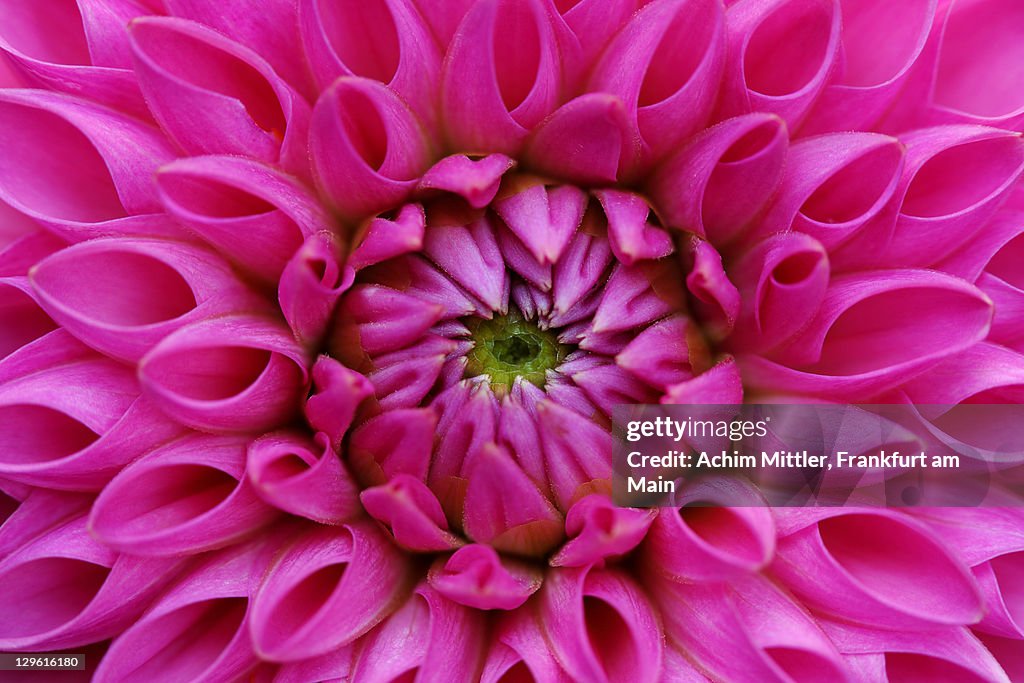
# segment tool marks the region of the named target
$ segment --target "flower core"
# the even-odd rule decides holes
[[[560,343],[555,335],[539,326],[536,322],[524,319],[516,310],[508,314],[491,319],[471,318],[465,323],[473,342],[473,348],[467,355],[465,378],[486,376],[493,391],[501,396],[507,394],[517,378],[522,378],[540,388],[544,387],[547,371],[556,369],[571,349]]]

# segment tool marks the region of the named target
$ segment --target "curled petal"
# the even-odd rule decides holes
[[[663,509],[654,521],[645,546],[645,557],[652,567],[676,580],[695,581],[724,581],[756,572],[769,563],[775,549],[775,529],[770,512],[766,508],[750,507],[688,507],[680,509]]]
[[[758,2],[743,2],[730,7],[726,17],[728,67],[724,79],[717,114],[724,117],[755,111],[771,112],[783,119],[792,131],[796,129],[822,91],[835,65],[841,34],[841,13],[838,0],[767,0]]]
[[[133,21],[130,29],[136,72],[146,100],[162,128],[189,154],[228,154],[241,155],[279,164],[288,171],[304,176],[308,175],[307,139],[310,109],[303,97],[275,73],[272,67],[254,51],[199,23],[172,17],[148,17]]]
[[[856,625],[822,619],[822,627],[851,665],[882,671],[885,681],[939,680],[1010,683],[1010,679],[990,653],[967,628],[963,627],[915,631],[866,628]],[[1019,648],[1019,640],[1014,645]]]
[[[446,560],[438,560],[426,578],[431,586],[450,600],[476,609],[489,610],[496,609],[513,610],[519,607],[541,587],[542,573],[528,564],[503,558],[489,545],[472,544],[461,547]]]
[[[597,334],[626,331],[634,327],[640,327],[685,308],[684,295],[678,280],[679,274],[666,259],[655,262],[645,262],[633,266],[617,265],[609,277],[601,295],[600,303],[593,317],[592,331]]]
[[[611,262],[612,254],[607,241],[578,231],[553,268],[553,305],[556,312],[566,314],[586,300],[587,296],[597,289]]]
[[[422,120],[432,125],[437,117],[437,94],[442,55],[412,0],[378,0],[355,2],[330,2],[323,0],[303,0],[298,4],[303,47],[316,81],[321,88],[326,88],[340,76],[357,76],[375,80],[387,85],[407,102]]]
[[[506,310],[509,285],[504,260],[494,236],[492,226],[485,217],[466,226],[452,225],[434,225],[426,234],[424,253],[446,273],[453,282],[460,285],[492,310]]]
[[[649,403],[656,398],[656,392],[630,372],[614,363],[607,363],[571,372],[564,363],[559,369],[560,373],[569,376],[572,380],[596,406],[607,415],[611,415],[616,405],[625,404],[638,404]]]
[[[43,229],[42,225],[0,200],[0,277],[21,276],[27,274],[31,267],[47,256],[65,246],[66,242],[47,230]]]
[[[742,303],[736,332],[730,342],[733,351],[748,350],[756,352],[772,348],[798,333],[815,317],[824,299],[830,276],[828,256],[825,249],[815,238],[799,233],[788,233],[772,236],[743,255],[733,268]]]
[[[447,599],[424,582],[403,605],[367,636],[357,660],[352,679],[367,683],[387,683],[411,676],[422,683],[471,683],[478,680],[478,672],[485,647],[486,622],[481,612],[458,604]],[[408,634],[419,634],[411,639]]]
[[[71,3],[53,0],[30,3],[5,2],[0,9],[0,50],[34,81],[49,89],[86,96],[112,108],[143,118],[149,115],[132,71],[126,24],[135,17],[150,13],[148,9],[132,0],[87,0]]]
[[[771,582],[756,575],[727,583],[679,583],[662,579],[657,585],[663,599],[672,601],[673,608],[663,612],[666,635],[714,680],[727,680],[739,683],[759,683],[763,681],[853,681],[841,658],[833,645],[806,611]]]
[[[192,567],[158,599],[147,613],[117,638],[97,670],[95,680],[107,683],[142,680],[166,683],[183,680],[198,681],[226,680],[243,674],[255,667],[258,661],[248,635],[250,600],[269,559],[270,552],[265,543],[257,542],[231,547],[205,557],[198,565]],[[189,657],[175,656],[174,649],[185,638],[189,639]]]
[[[30,278],[41,305],[53,319],[86,343],[106,354],[131,362],[138,360],[168,334],[191,323],[228,313],[261,310],[266,306],[255,292],[240,282],[228,264],[212,252],[186,243],[140,238],[109,238],[73,245],[44,260],[32,270]]]
[[[904,389],[908,397],[916,404],[940,404],[951,406],[963,403],[1021,403],[1024,398],[1024,356],[1019,352],[988,342],[982,342],[972,346],[956,356],[942,362],[926,373],[908,383]]]
[[[345,220],[357,220],[401,203],[413,192],[419,178],[429,167],[431,159],[430,144],[416,117],[399,97],[384,85],[364,78],[343,77],[321,95],[313,111],[310,136],[310,152],[317,184]]]
[[[914,132],[903,137],[907,150],[904,171],[894,196],[898,204],[869,225],[843,249],[835,254],[834,261],[843,268],[875,267],[879,264],[893,266],[926,266],[934,263],[970,241],[997,211],[1024,172],[1024,143],[1016,133],[974,126],[944,126]],[[871,259],[858,250],[872,249]],[[879,254],[875,245],[886,244]]]
[[[275,71],[299,92],[308,96],[313,90],[304,56],[296,47],[299,41],[296,3],[291,0],[271,0],[259,3],[259,11],[253,11],[253,6],[246,3],[209,3],[204,0],[161,0],[169,15],[191,19],[214,28],[230,38],[259,52],[260,56],[268,61]]]
[[[627,680],[652,683],[658,680],[661,671],[663,642],[660,625],[654,609],[640,587],[619,570],[554,568],[548,571],[541,594],[540,611],[549,642],[560,664],[573,679],[600,682]]]
[[[670,237],[662,228],[649,222],[651,208],[643,198],[636,194],[613,190],[600,190],[595,193],[603,208],[608,220],[608,235],[611,248],[616,257],[627,266],[632,265],[639,260],[656,260],[671,254],[674,248]]]
[[[389,528],[397,543],[408,550],[419,552],[441,552],[460,547],[464,542],[448,530],[448,524],[441,506],[433,492],[420,481],[410,475],[401,473],[396,475],[385,484],[364,490],[360,497],[367,512]]]
[[[0,145],[5,151],[0,163],[0,200],[30,216],[69,241],[78,241],[105,234],[142,233],[176,234],[181,231],[147,215],[159,212],[160,208],[151,179],[156,169],[174,158],[175,154],[158,130],[121,113],[65,95],[37,90],[0,90]]]
[[[601,92],[586,94],[570,101],[555,111],[536,128],[523,152],[524,159],[534,168],[548,175],[586,185],[613,184],[619,177],[620,172],[633,168],[640,153],[640,141],[635,122],[631,122],[626,106],[616,95]]]
[[[39,536],[71,519],[80,517],[86,513],[95,498],[90,494],[48,490],[43,488],[33,488],[25,487],[27,491],[19,501],[14,495],[15,492],[9,490],[2,493],[3,502],[0,529],[0,555],[7,557]],[[9,485],[5,483],[3,488],[8,489]]]
[[[90,526],[94,534],[106,545],[133,554],[167,556],[196,553],[230,544],[271,521],[278,513],[259,499],[252,485],[246,478],[246,442],[236,437],[189,435],[157,448],[124,469],[103,490],[92,509]]]
[[[870,133],[836,133],[798,141],[791,146],[781,184],[772,206],[760,220],[759,232],[770,233],[792,230],[812,235],[830,250],[840,244],[882,211],[897,190],[903,168],[904,147],[896,138]]]
[[[371,523],[361,522],[338,527],[307,529],[276,558],[257,593],[251,611],[250,633],[257,651],[263,659],[281,662],[295,661],[323,654],[352,642],[379,621],[401,596],[406,582],[406,562],[382,532]]]
[[[354,647],[350,645],[339,648],[323,655],[295,662],[284,663],[278,666],[272,683],[321,683],[325,681],[342,681],[349,680],[353,665]]]
[[[549,11],[540,0],[513,2],[509,0],[482,0],[469,9],[449,47],[442,76],[441,107],[449,143],[456,151],[470,153],[495,152],[516,156],[531,129],[556,108],[561,88],[561,73],[559,49]]]
[[[567,683],[571,680],[559,664],[545,639],[543,631],[536,618],[536,611],[528,608],[510,612],[501,616],[484,664],[480,679],[481,683],[494,683],[529,674],[533,680],[554,683]]]
[[[57,328],[57,325],[36,302],[29,283],[23,278],[0,278],[0,360],[5,357]]]
[[[740,293],[725,272],[720,253],[707,241],[694,238],[691,242],[690,247],[693,264],[686,278],[686,286],[692,296],[692,300],[697,313],[704,319],[706,331],[712,339],[722,339],[729,335],[732,331],[740,312],[741,302]]]
[[[338,239],[330,232],[320,232],[307,238],[287,263],[281,277],[278,289],[278,299],[283,314],[297,340],[307,348],[316,348],[324,338],[342,294],[349,289],[356,274],[351,268],[343,268],[340,264]]]
[[[276,283],[289,258],[308,236],[331,229],[331,220],[321,208],[317,199],[296,180],[256,161],[232,156],[194,157],[178,160],[159,169],[156,179],[162,202],[169,212],[222,253],[268,282]]]
[[[601,562],[606,559],[627,553],[640,544],[658,513],[652,510],[637,510],[615,506],[608,497],[594,494],[582,498],[571,507],[566,518],[566,533],[571,538],[550,560],[551,566],[582,567]]]
[[[545,456],[547,473],[555,499],[562,510],[568,510],[574,501],[588,493],[601,490],[611,475],[611,435],[591,420],[568,408],[563,407],[553,400],[545,400],[537,404],[538,429]]]
[[[474,459],[465,496],[465,510],[463,524],[467,534],[474,540],[511,553],[525,555],[543,555],[554,547],[563,537],[562,518],[536,486],[515,463],[506,449],[489,443]]]
[[[637,0],[557,0],[555,7],[579,44],[579,57],[581,64],[581,71],[585,74],[604,50],[611,39],[629,20],[636,10],[638,5]]]
[[[616,95],[625,106],[630,120],[635,122],[644,143],[644,151],[649,158],[655,159],[704,126],[713,107],[724,68],[724,17],[721,3],[714,0],[656,0],[645,5],[611,41],[591,75],[587,89]]]
[[[727,120],[697,135],[690,144],[670,158],[655,171],[649,183],[649,191],[659,210],[661,219],[667,226],[692,232],[709,240],[717,246],[731,242],[758,215],[779,186],[788,149],[788,137],[785,124],[780,118],[771,114],[753,113]],[[735,192],[738,187],[744,188],[742,193]]]
[[[754,386],[800,393],[825,393],[831,398],[876,393],[913,377],[944,359],[965,350],[987,334],[992,314],[991,302],[983,293],[963,281],[934,271],[914,270],[888,270],[833,278],[818,313],[806,329],[777,353],[782,364],[750,356],[741,357],[745,380]]]
[[[843,130],[870,130],[909,81],[913,67],[924,59],[925,44],[931,30],[936,10],[936,0],[912,0],[896,3],[879,0],[843,0],[841,4],[842,16],[842,61],[829,83],[821,93],[814,107],[800,128],[801,135]],[[916,107],[920,110],[920,100],[915,100]],[[972,59],[978,59],[977,53],[972,53]]]
[[[326,434],[321,433],[312,441],[290,432],[278,432],[263,436],[248,445],[246,473],[256,492],[264,501],[282,510],[324,524],[337,524],[357,516],[360,510],[358,488],[332,447]]]
[[[167,337],[140,361],[139,375],[145,393],[164,411],[182,423],[200,429],[214,431],[251,431],[271,428],[284,423],[292,416],[308,383],[307,358],[285,326],[269,319],[251,316],[232,316],[201,321],[182,328]]]
[[[0,561],[0,577],[9,591],[0,607],[0,646],[7,650],[51,650],[75,647],[110,638],[125,629],[144,610],[148,603],[182,565],[178,560],[141,558],[118,554],[93,539],[86,529],[86,517],[77,517],[46,532]]]
[[[516,161],[503,154],[491,154],[474,160],[466,155],[453,155],[445,158],[434,164],[421,180],[419,187],[421,191],[443,191],[453,193],[462,197],[474,208],[481,209],[489,205],[499,191],[502,176],[516,165]]]
[[[417,203],[403,206],[395,220],[380,217],[374,218],[370,223],[362,239],[354,250],[346,265],[357,270],[394,258],[403,254],[419,252],[423,247],[426,219],[423,207]]]
[[[351,424],[362,401],[373,394],[373,387],[363,375],[348,368],[328,356],[319,356],[312,370],[315,391],[306,402],[305,413],[308,422],[315,431],[327,434],[334,449],[339,450],[342,441]]]
[[[922,524],[904,515],[873,509],[860,511],[833,510],[822,515],[798,514],[787,520],[778,544],[773,571],[803,601],[816,609],[853,621],[883,628],[927,627],[976,623],[982,617],[983,605],[978,586],[966,565],[948,549],[945,543]]]

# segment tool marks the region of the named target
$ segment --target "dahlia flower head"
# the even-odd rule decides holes
[[[1024,514],[1018,504],[976,509],[616,507],[610,497],[613,405],[774,402],[1024,403],[1024,142],[1024,3],[1011,0],[0,0],[0,146],[0,652],[86,652],[94,681],[622,682],[1024,681]]]

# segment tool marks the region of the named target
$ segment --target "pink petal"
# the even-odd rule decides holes
[[[611,474],[611,435],[591,420],[570,409],[563,407],[555,399],[541,401],[537,406],[538,429],[545,456],[547,472],[556,501],[561,509],[568,510],[576,500],[596,490],[603,491]]]
[[[254,292],[240,282],[226,262],[210,251],[183,243],[152,239],[112,238],[91,241],[69,247],[44,260],[33,269],[30,277],[40,303],[53,319],[85,342],[104,353],[128,361],[136,361],[167,335],[190,323],[233,312],[260,310],[267,306]]]
[[[432,126],[437,117],[437,97],[442,55],[432,37],[429,29],[411,0],[376,0],[353,3],[339,3],[322,0],[302,0],[299,4],[302,44],[318,86],[325,89],[340,76],[360,76],[386,84],[407,102],[420,118]]]
[[[405,549],[416,552],[441,552],[460,547],[464,542],[448,530],[448,524],[441,506],[433,492],[413,476],[399,473],[395,475],[385,484],[365,489],[360,497],[367,512],[390,529],[395,541]]]
[[[307,528],[272,564],[255,597],[251,612],[250,631],[254,645],[261,658],[281,662],[295,661],[323,654],[353,641],[367,631],[384,616],[401,594],[406,580],[406,562],[383,533],[371,523],[361,522],[338,527]]]
[[[508,284],[504,261],[494,237],[492,227],[484,217],[467,226],[449,225],[434,225],[426,234],[424,253],[456,283],[460,285],[492,310],[505,310],[508,293]]]
[[[645,155],[655,160],[704,126],[708,121],[724,67],[724,22],[721,4],[710,0],[658,0],[643,7],[608,45],[589,79],[588,90],[613,94],[622,100],[631,121],[635,121],[643,141]]]
[[[599,284],[605,276],[612,259],[612,255],[608,242],[585,233],[578,232],[563,253],[561,259],[555,264],[553,275],[554,311],[563,314],[567,313],[584,300],[586,296],[599,289]]]
[[[315,441],[291,432],[277,432],[262,436],[248,446],[246,473],[256,492],[266,503],[285,511],[324,524],[337,524],[358,516],[360,510],[357,487],[324,433],[317,434]]]
[[[727,120],[695,136],[690,144],[671,157],[654,172],[649,182],[649,190],[662,220],[667,226],[692,232],[708,239],[718,247],[736,238],[762,209],[778,188],[788,149],[788,137],[784,122],[775,115],[754,113]],[[735,191],[738,186],[745,190],[738,195]]]
[[[446,560],[438,560],[427,576],[429,584],[448,599],[475,609],[488,610],[498,609],[513,610],[520,606],[541,587],[542,577],[540,570],[527,563],[501,557],[490,545],[470,544],[459,549]]]
[[[883,115],[909,79],[912,67],[922,61],[922,55],[935,15],[936,0],[914,0],[896,3],[873,0],[845,0],[841,3],[842,17],[842,62],[800,128],[801,135],[843,130],[868,130]],[[916,107],[920,110],[920,100],[915,100]]]
[[[151,179],[157,168],[171,160],[175,154],[157,130],[134,119],[100,106],[60,94],[38,91],[8,89],[0,92],[0,143],[6,152],[0,161],[0,199],[42,223],[67,240],[76,241],[105,234],[157,230],[164,234],[174,234],[181,231],[151,218],[132,214],[150,214],[161,211]]]
[[[192,154],[237,154],[280,165],[287,171],[304,176],[308,175],[307,139],[310,109],[305,100],[273,71],[272,67],[255,52],[196,22],[170,17],[150,17],[134,21],[130,28],[136,71],[148,104],[162,127],[183,149]]]
[[[5,558],[41,535],[71,519],[81,517],[92,503],[95,496],[84,493],[77,493],[25,487],[27,492],[19,502],[11,491],[4,491],[4,521],[0,528],[0,552]]]
[[[235,316],[206,320],[184,327],[167,337],[140,361],[139,375],[145,393],[169,415],[185,425],[211,431],[247,431],[264,430],[286,423],[294,414],[308,382],[308,359],[285,326],[269,319],[251,316]]]
[[[658,680],[662,662],[662,646],[661,630],[653,607],[640,588],[622,570],[557,568],[548,571],[541,594],[540,609],[548,639],[558,660],[573,679],[605,683],[626,680],[641,682]]]
[[[223,254],[260,276],[263,281],[276,283],[290,257],[309,235],[332,228],[332,220],[321,208],[318,200],[296,180],[260,163],[236,156],[183,158],[161,168],[156,178],[162,202],[168,211]]]
[[[581,68],[582,73],[586,74],[612,38],[629,20],[637,8],[637,0],[556,0],[555,7],[579,44]]]
[[[582,498],[571,507],[566,517],[566,534],[571,537],[549,561],[553,567],[585,567],[629,552],[640,544],[657,515],[656,511],[622,508],[614,505],[609,497],[595,494]]]
[[[141,558],[119,555],[93,539],[87,531],[85,517],[78,517],[53,528],[4,558],[0,565],[0,577],[9,591],[0,605],[0,646],[7,650],[54,650],[77,647],[109,638],[119,633],[135,620],[151,600],[181,565],[179,560]]]
[[[840,43],[841,15],[838,2],[834,0],[765,0],[758,2],[744,2],[731,6],[726,14],[727,52],[727,68],[716,115],[724,117],[756,111],[774,113],[784,120],[791,130],[797,128],[824,87],[834,67]]]
[[[348,260],[347,266],[357,270],[388,260],[407,253],[414,253],[422,251],[426,219],[423,207],[418,204],[408,204],[401,209],[397,217],[393,220],[382,217],[375,218],[370,222],[365,235]]]
[[[552,505],[515,463],[505,448],[489,443],[474,459],[465,496],[465,510],[463,522],[467,535],[479,543],[484,543],[503,551],[523,555],[542,556],[563,539],[562,518]]]
[[[363,350],[372,357],[404,348],[424,337],[430,328],[441,319],[443,308],[438,304],[426,304],[417,297],[383,286],[369,284],[358,285],[348,292],[341,307],[340,314],[341,325],[351,324],[355,329],[355,337]]]
[[[935,625],[975,623],[982,617],[983,607],[978,587],[967,567],[948,549],[942,539],[909,517],[879,509],[850,511],[834,509],[818,516],[821,520],[800,528],[783,530],[784,536],[779,539],[773,571],[802,601],[815,608],[848,620],[883,628],[931,627]]]
[[[282,274],[278,290],[278,299],[283,314],[297,340],[309,349],[319,347],[326,334],[340,298],[351,286],[356,273],[350,268],[341,269],[340,248],[336,235],[326,231],[309,236],[287,264]]]
[[[36,221],[0,200],[0,277],[6,277],[27,274],[30,268],[47,256],[65,246],[66,242],[44,229]]]
[[[648,221],[651,216],[651,208],[643,198],[636,194],[613,190],[599,190],[595,194],[604,209],[608,222],[608,235],[611,248],[618,260],[628,266],[639,260],[657,260],[670,254],[674,249],[671,239],[666,231],[659,226]]]
[[[533,680],[554,683],[567,683],[571,680],[559,664],[546,641],[542,629],[535,616],[536,611],[528,608],[514,611],[501,616],[490,645],[480,678],[481,683],[496,683],[531,675]]]
[[[634,266],[617,265],[607,280],[598,308],[593,317],[592,331],[598,334],[626,331],[633,327],[640,327],[684,308],[684,295],[677,280],[678,272],[674,270],[672,265],[663,260],[651,263],[641,263]]]
[[[469,9],[449,47],[442,75],[441,108],[450,147],[461,153],[498,152],[515,156],[530,130],[556,108],[561,86],[561,71],[558,47],[548,10],[539,0],[512,2],[508,0],[482,0]]]
[[[323,432],[327,434],[334,449],[338,450],[343,439],[351,424],[362,401],[373,393],[373,388],[365,377],[359,373],[344,366],[328,356],[320,356],[315,362],[312,372],[315,391],[306,402],[305,413],[309,425],[317,432]]]
[[[474,160],[466,155],[452,155],[437,162],[423,177],[419,186],[420,190],[450,192],[461,196],[474,208],[480,209],[489,205],[499,190],[502,177],[516,165],[516,161],[502,154],[491,154]]]
[[[690,243],[690,257],[694,263],[686,278],[686,286],[692,296],[692,300],[696,313],[703,319],[706,333],[713,341],[723,339],[731,333],[739,315],[741,304],[740,293],[725,272],[719,252],[707,241],[693,238]]]
[[[434,408],[422,408],[390,409],[365,421],[354,430],[348,443],[346,458],[362,481],[380,484],[402,475],[410,475],[419,480],[425,480],[429,469],[437,430],[438,416]]]
[[[689,380],[705,361],[704,357],[707,353],[703,339],[699,338],[696,327],[684,315],[674,315],[652,324],[637,335],[615,356],[615,363],[652,386],[661,389]]]
[[[0,283],[0,360],[29,343],[56,329],[57,325],[42,309],[35,301],[30,285],[24,278],[1,278]]]
[[[364,78],[344,77],[337,81],[321,95],[313,111],[309,147],[318,186],[344,219],[355,221],[400,204],[413,192],[419,178],[429,167],[431,159],[430,144],[419,122],[400,97],[384,85]]]

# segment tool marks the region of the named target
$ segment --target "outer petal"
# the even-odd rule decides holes
[[[649,528],[657,515],[656,511],[624,508],[613,505],[608,497],[595,494],[580,499],[570,509],[566,518],[566,532],[571,538],[549,561],[552,566],[583,567],[602,562],[606,559],[625,554],[634,549],[644,538]]]
[[[364,490],[360,497],[367,512],[377,520],[389,527],[396,542],[405,549],[422,552],[441,552],[459,547],[464,542],[448,531],[448,524],[440,504],[433,492],[417,479],[407,474],[397,474],[385,484]]]
[[[344,366],[329,356],[319,356],[312,370],[315,390],[306,403],[305,410],[306,420],[315,431],[327,433],[334,449],[339,450],[343,439],[352,422],[361,403],[373,393],[373,387],[364,376]]]
[[[286,327],[270,319],[246,316],[209,319],[187,326],[167,337],[140,361],[139,374],[145,393],[167,413],[184,424],[209,431],[252,431],[271,428],[287,422],[293,415],[308,384],[307,359]]]
[[[608,569],[577,569],[557,568],[548,571],[541,595],[540,609],[547,638],[560,664],[573,679],[600,682],[627,680],[642,682],[659,680],[663,647],[660,626],[654,608],[638,586],[621,571]]]
[[[250,630],[255,647],[262,658],[280,662],[295,661],[322,654],[351,642],[368,630],[390,610],[403,592],[406,575],[406,563],[384,534],[371,523],[362,522],[334,528],[311,528],[303,532],[273,563],[256,596],[251,615]]]
[[[181,231],[164,220],[150,215],[160,210],[151,179],[155,169],[173,159],[176,154],[157,130],[135,119],[89,102],[52,92],[4,89],[0,93],[0,145],[6,150],[0,161],[0,199],[37,220],[71,242],[106,234],[177,234]]]
[[[552,683],[568,683],[571,679],[559,665],[546,640],[536,615],[536,610],[531,606],[503,615],[498,623],[480,678],[481,683],[494,683],[528,673],[537,681]]]
[[[488,610],[492,609],[515,610],[540,588],[542,580],[542,571],[529,564],[499,556],[491,545],[470,544],[459,549],[446,560],[439,559],[429,573],[427,579],[431,586],[450,600],[475,609]]]
[[[183,243],[152,239],[112,238],[90,241],[67,248],[44,260],[33,269],[30,278],[41,305],[55,321],[91,346],[106,354],[128,361],[136,361],[168,334],[190,323],[229,313],[261,310],[267,306],[257,294],[240,282],[228,264],[211,251]]]
[[[515,156],[529,131],[557,107],[562,85],[559,51],[549,10],[540,0],[511,1],[507,0],[481,0],[469,9],[449,47],[443,70],[441,102],[445,131],[450,145],[455,151],[472,153],[499,152]]]
[[[415,189],[418,179],[429,167],[432,153],[428,139],[418,120],[401,99],[387,87],[370,79],[347,77],[340,79],[320,96],[313,113],[310,137],[310,149],[316,182],[343,218],[353,222],[401,203]]]
[[[287,263],[279,284],[278,297],[282,312],[297,340],[309,349],[318,348],[325,337],[339,300],[351,285],[356,273],[350,268],[342,268],[338,240],[334,233],[320,232],[308,237]]]
[[[0,359],[5,357],[57,328],[57,325],[42,309],[35,300],[31,287],[25,278],[0,278]]]
[[[157,448],[123,470],[101,493],[91,512],[90,528],[105,545],[135,554],[165,556],[192,554],[228,545],[271,521],[279,513],[260,500],[246,476],[246,442],[236,437],[190,435]]]
[[[272,67],[255,52],[196,22],[167,17],[152,17],[135,20],[130,27],[136,71],[148,104],[164,130],[190,154],[236,154],[280,164],[288,171],[304,176],[308,175],[307,137],[310,111],[307,102],[273,71]]]

